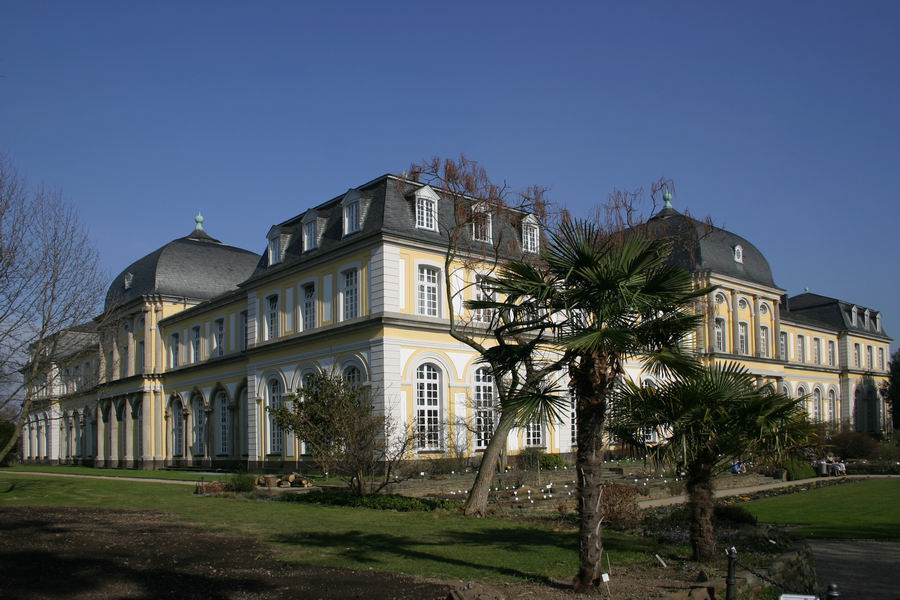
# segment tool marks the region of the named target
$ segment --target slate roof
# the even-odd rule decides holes
[[[438,203],[439,232],[415,227],[414,191],[424,185],[394,175],[386,174],[305,211],[275,226],[291,236],[281,262],[270,266],[265,253],[259,260],[254,273],[244,284],[249,284],[271,272],[313,260],[317,257],[354,244],[359,240],[376,234],[390,234],[416,241],[428,243],[447,244],[449,239],[448,232],[456,221],[454,201],[439,189],[433,188],[441,198]],[[495,244],[500,244],[501,256],[509,256],[521,251],[521,221],[526,214],[511,210],[505,219],[493,218],[492,235]],[[361,198],[369,203],[362,218],[360,230],[344,238],[343,229],[342,200],[348,192],[358,192]],[[304,252],[302,242],[302,222],[311,213],[324,220],[324,228],[316,249]],[[469,241],[475,246],[481,243]]]
[[[846,301],[813,293],[807,292],[788,298],[789,311],[782,314],[784,319],[786,313],[791,316],[787,318],[799,316],[818,322],[820,326],[842,331],[857,332],[872,336],[890,339],[884,329],[878,331],[875,317],[879,312],[870,308],[870,324],[866,327],[864,312],[866,308]],[[855,305],[858,312],[855,326],[851,321],[850,313]]]
[[[259,256],[247,250],[223,244],[202,230],[196,229],[187,236],[174,240],[131,264],[115,278],[109,288],[106,299],[106,310],[145,295],[155,294],[201,300],[209,299],[233,289],[252,274],[259,261]]]
[[[670,207],[658,211],[644,226],[655,237],[666,237],[674,240],[673,259],[679,265],[691,271],[709,271],[777,289],[768,261],[757,247],[744,238],[729,231],[705,223],[683,214]],[[743,253],[743,263],[734,260],[734,249],[737,244],[741,246]]]

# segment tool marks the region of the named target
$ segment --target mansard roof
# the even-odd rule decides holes
[[[879,332],[876,317],[880,312],[860,306],[847,301],[809,292],[788,298],[788,315],[800,315],[813,320],[831,329],[890,339],[882,327]],[[855,325],[850,316],[852,309],[859,311]],[[864,313],[867,309],[871,313],[868,327],[865,322]]]

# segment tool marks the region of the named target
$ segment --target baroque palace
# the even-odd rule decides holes
[[[487,444],[494,422],[492,377],[472,349],[449,336],[449,312],[465,313],[461,300],[448,301],[442,287],[447,236],[440,224],[452,221],[455,213],[443,191],[387,174],[269,228],[264,255],[223,244],[206,232],[198,214],[195,229],[131,264],[110,284],[103,318],[63,333],[40,386],[33,388],[34,405],[19,446],[25,462],[83,464],[106,467],[153,468],[174,465],[262,468],[286,468],[303,459],[304,444],[276,426],[268,409],[277,405],[313,371],[332,369],[369,388],[376,408],[417,430],[417,453],[434,458],[446,450],[446,427],[462,419],[475,425],[463,431],[463,442],[471,455]],[[686,239],[673,258],[694,272],[697,284],[716,287],[697,307],[706,321],[689,339],[704,360],[734,360],[793,396],[805,396],[810,417],[837,429],[879,432],[885,426],[885,405],[877,387],[887,377],[889,344],[878,310],[808,292],[789,298],[775,283],[767,260],[753,244],[731,232],[707,226],[673,209],[668,196],[665,205],[646,225],[653,231]],[[574,427],[571,414],[558,422],[532,423],[511,433],[506,446],[512,455],[531,445],[562,454],[572,451]],[[469,234],[490,246],[504,230],[519,253],[537,253],[543,238],[536,219],[518,213],[511,224],[482,223]],[[630,377],[647,381],[636,364],[627,366]]]

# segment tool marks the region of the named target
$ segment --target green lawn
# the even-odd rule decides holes
[[[5,506],[60,506],[159,510],[173,514],[173,519],[239,535],[254,536],[270,544],[278,558],[310,564],[399,572],[444,579],[527,579],[570,578],[577,569],[577,536],[573,529],[555,530],[552,526],[509,519],[469,519],[445,512],[405,513],[267,501],[193,496],[191,487],[122,481],[28,477],[6,469],[0,472],[0,509]],[[607,536],[611,565],[652,562],[654,552],[669,554],[650,540],[612,532]]]
[[[767,498],[750,502],[746,506],[760,521],[782,525],[795,526],[798,533],[809,538],[880,539],[900,539],[900,479],[877,479],[825,487],[805,492]]]
[[[7,472],[37,472],[100,476],[113,478],[120,477],[148,478],[157,479],[197,481],[202,477],[207,481],[214,478],[220,479],[229,475],[227,474],[203,473],[176,471],[123,469],[108,469],[79,466],[15,465],[10,467],[0,468],[0,477]]]

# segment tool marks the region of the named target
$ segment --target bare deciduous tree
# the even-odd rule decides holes
[[[34,397],[54,384],[41,376],[57,354],[64,351],[69,339],[63,332],[88,320],[97,313],[105,285],[100,271],[98,255],[74,207],[64,201],[61,194],[41,188],[30,189],[5,157],[0,157],[0,391],[0,409],[20,405],[14,436],[0,450],[0,462],[14,445],[28,416]]]

